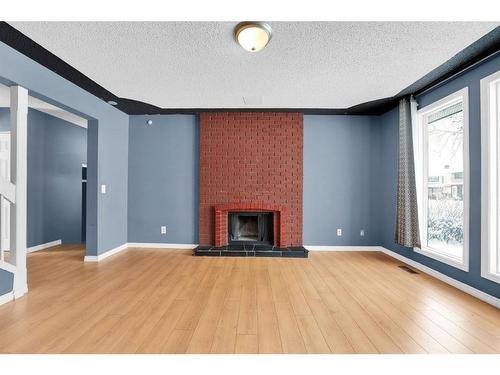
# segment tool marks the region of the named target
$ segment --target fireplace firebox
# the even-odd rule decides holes
[[[274,240],[273,233],[273,212],[228,212],[228,242],[230,245],[239,244],[255,244],[272,245]]]

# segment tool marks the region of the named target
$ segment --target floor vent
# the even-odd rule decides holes
[[[418,274],[418,272],[411,268],[405,265],[401,265],[398,267],[404,270],[409,273],[414,274]]]

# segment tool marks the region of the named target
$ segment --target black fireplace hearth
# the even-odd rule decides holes
[[[192,253],[196,256],[224,256],[228,257],[232,256],[247,257],[279,257],[302,258],[308,258],[308,250],[301,246],[289,247],[281,248],[270,245],[260,245],[239,244],[235,245],[230,245],[218,247],[212,246],[197,246]]]

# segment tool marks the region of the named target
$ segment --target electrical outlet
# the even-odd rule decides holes
[[[337,236],[342,236],[342,229],[337,229]]]
[[[161,234],[166,234],[167,232],[167,227],[165,226],[161,226]]]
[[[360,236],[364,237],[365,233],[364,229],[361,229],[360,232]]]

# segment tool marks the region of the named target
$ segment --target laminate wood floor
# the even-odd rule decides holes
[[[411,274],[398,267],[401,263],[379,252],[311,252],[309,259],[193,257],[190,250],[130,249],[97,263],[84,263],[82,247],[60,246],[47,251],[33,253],[28,256],[29,293],[24,297],[0,307],[0,353],[500,353],[500,314],[499,310],[435,279],[422,273]]]

